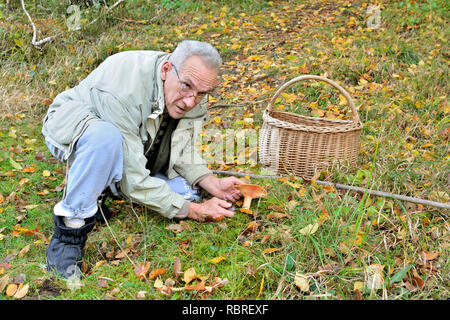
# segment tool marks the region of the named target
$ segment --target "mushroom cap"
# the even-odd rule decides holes
[[[244,197],[258,198],[259,197],[267,197],[267,193],[265,189],[264,189],[258,185],[252,184],[240,184],[234,187],[238,189],[239,189]]]

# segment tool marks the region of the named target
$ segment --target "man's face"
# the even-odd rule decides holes
[[[185,113],[191,110],[200,102],[202,93],[208,92],[214,88],[217,78],[217,70],[208,68],[199,56],[192,56],[185,60],[183,66],[175,66],[177,73],[174,69],[174,65],[169,61],[164,62],[161,69],[161,77],[164,82],[164,88],[165,104],[169,114],[172,118],[177,119],[181,118]]]

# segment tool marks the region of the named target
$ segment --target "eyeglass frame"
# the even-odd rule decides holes
[[[195,89],[189,88],[188,87],[187,91],[183,89],[190,85],[182,81],[179,76],[176,66],[172,63],[171,63],[178,79],[180,86],[180,92],[183,96],[184,97],[191,98],[189,97],[194,97],[196,102],[197,101],[201,101],[206,95],[211,95],[212,90],[203,92],[196,91]],[[186,96],[184,94],[184,93],[188,93],[186,94],[192,93],[192,95]]]

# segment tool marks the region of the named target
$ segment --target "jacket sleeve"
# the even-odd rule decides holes
[[[112,94],[95,88],[89,92],[99,118],[112,123],[118,127],[122,134],[123,140],[123,174],[120,183],[121,191],[133,201],[144,204],[144,205],[168,218],[174,218],[184,206],[186,208],[186,200],[180,195],[172,191],[165,181],[161,179],[149,176],[150,172],[146,167],[147,160],[144,154],[144,148],[139,133],[139,127],[141,115],[141,110],[115,98]]]

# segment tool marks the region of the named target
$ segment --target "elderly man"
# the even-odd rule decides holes
[[[200,221],[210,218],[232,217],[231,204],[242,196],[234,187],[243,182],[233,177],[219,179],[213,174],[195,151],[194,142],[201,125],[207,120],[207,108],[208,94],[215,86],[221,61],[219,54],[209,43],[187,40],[180,43],[172,54],[153,51],[129,51],[116,54],[106,59],[86,78],[73,88],[59,94],[50,107],[44,120],[42,132],[46,143],[53,155],[69,166],[66,188],[62,201],[55,205],[53,216],[55,231],[47,250],[47,267],[64,277],[69,277],[78,272],[87,235],[104,216],[105,206],[100,204],[99,197],[105,190],[147,206],[151,209],[169,218],[189,218]],[[214,197],[200,204],[201,189],[208,191]]]

